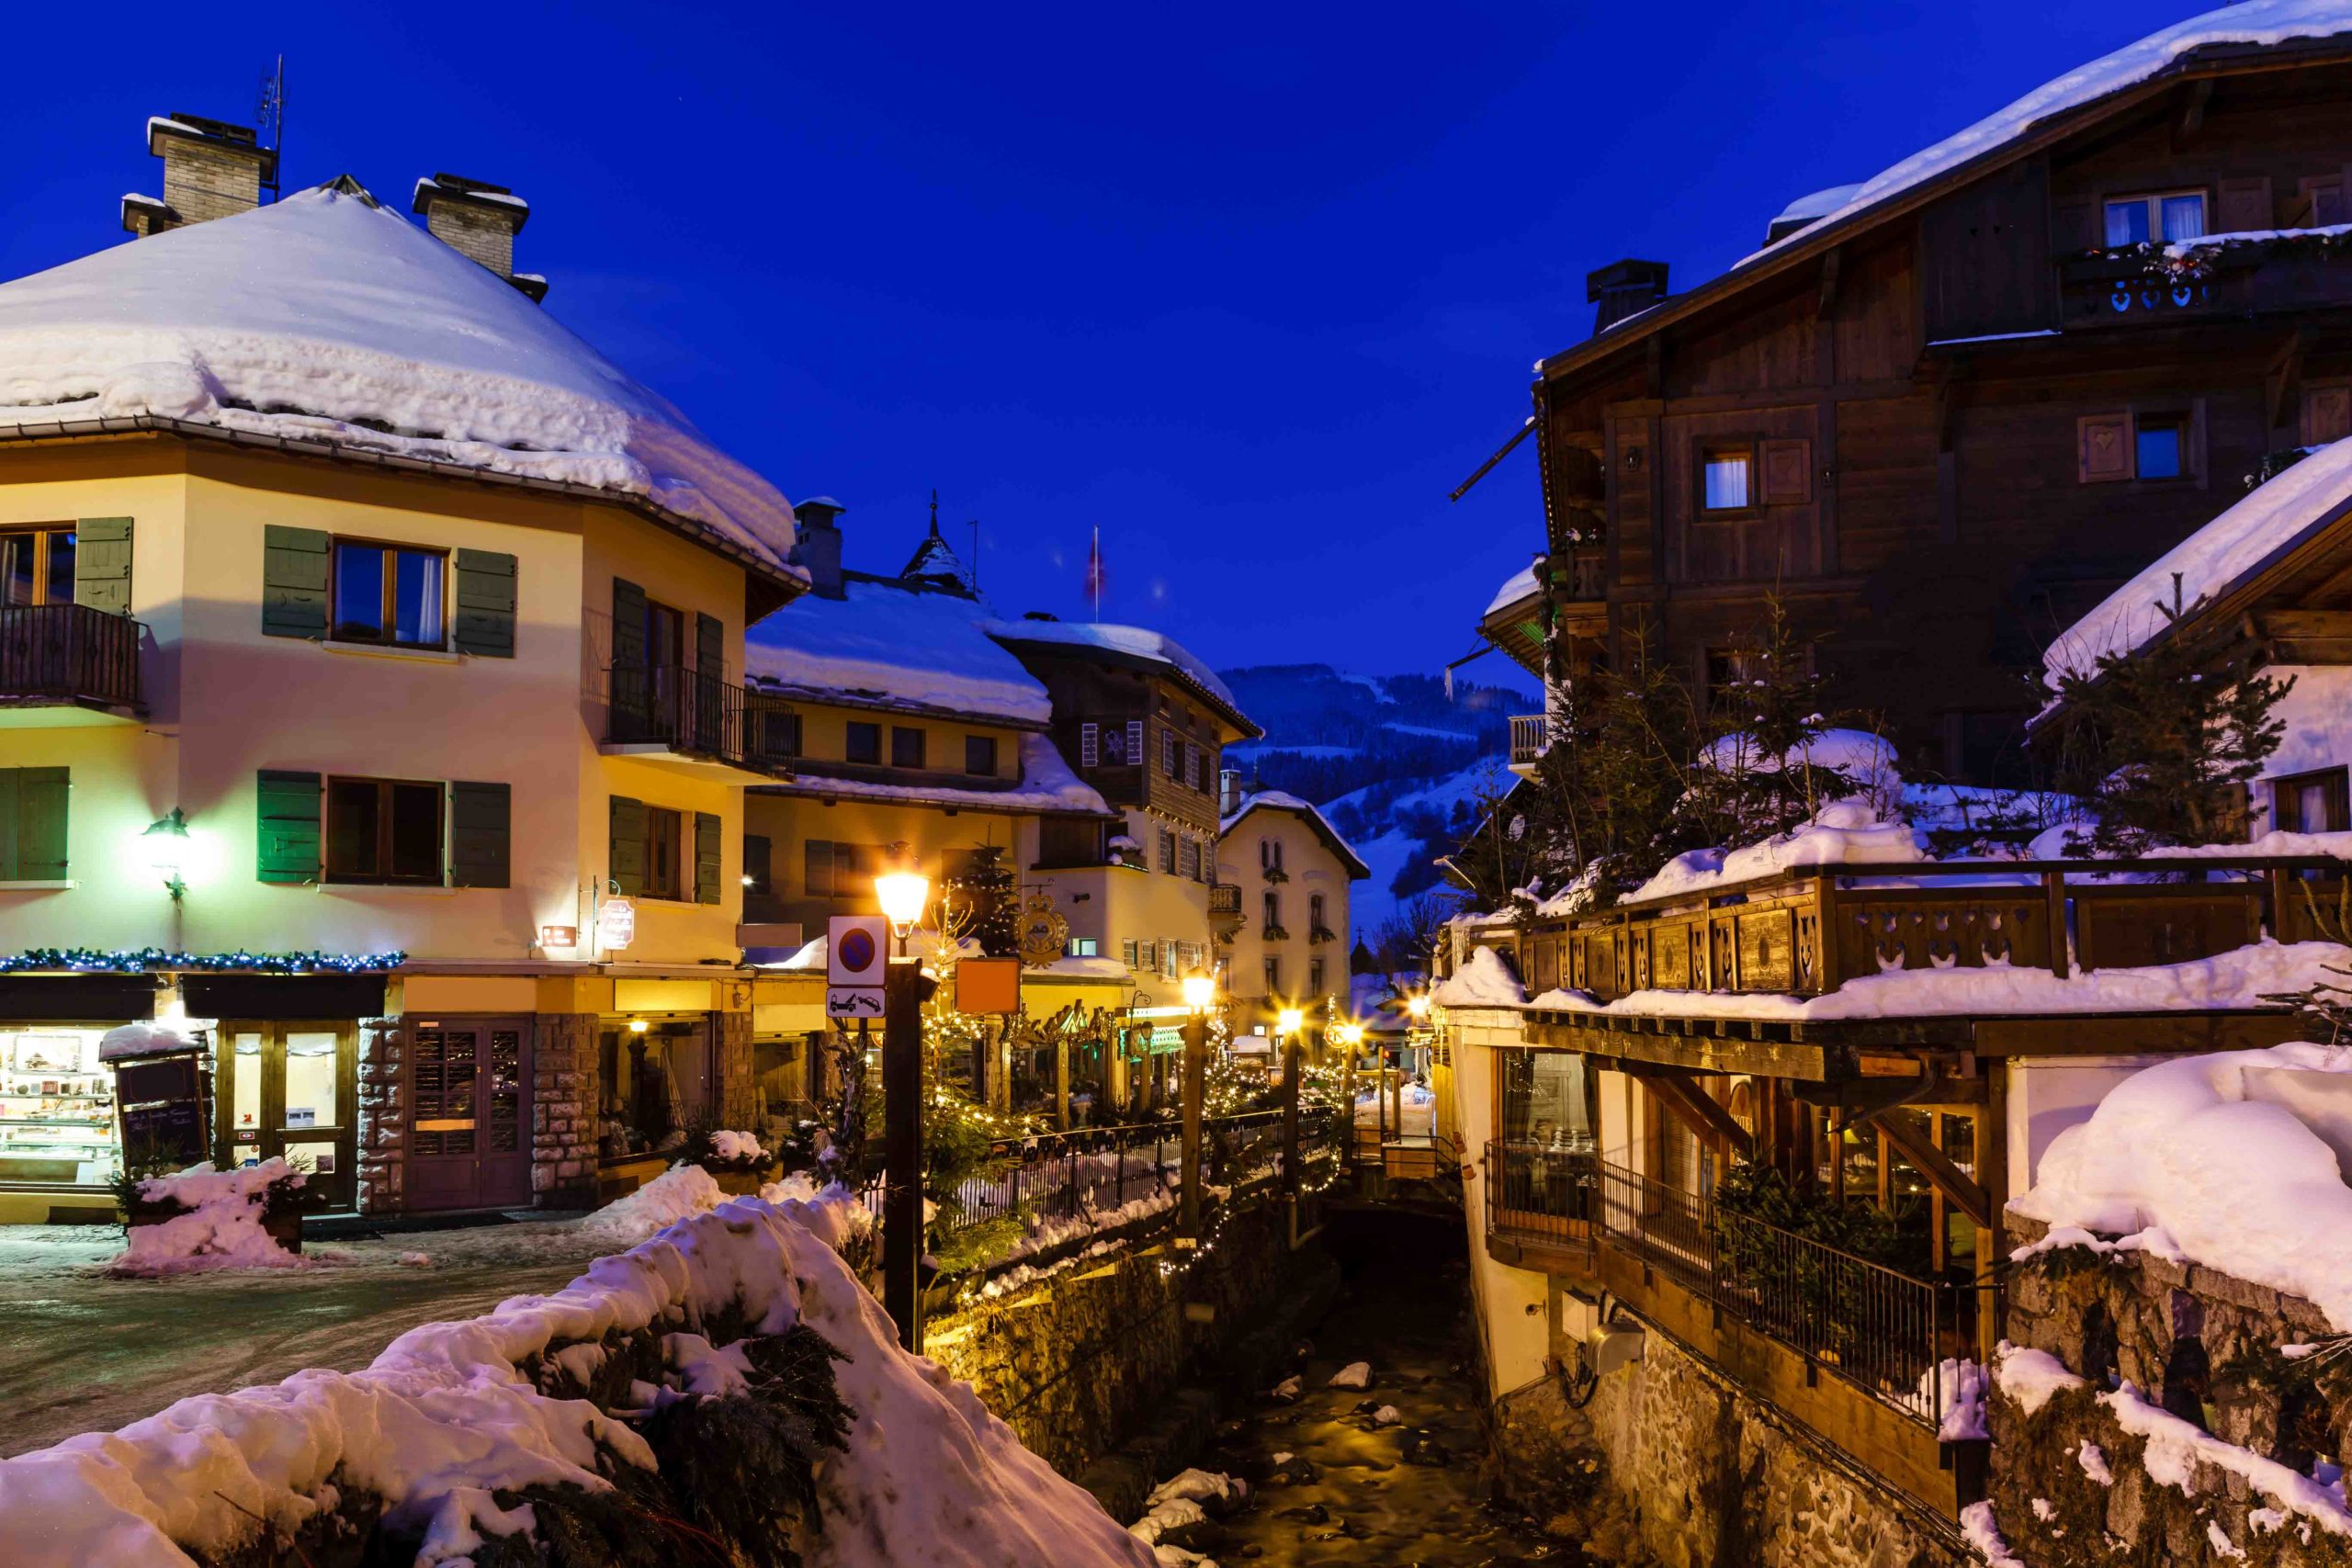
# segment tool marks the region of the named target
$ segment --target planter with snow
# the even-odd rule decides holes
[[[743,1131],[719,1130],[689,1137],[685,1152],[686,1163],[696,1165],[711,1175],[724,1192],[731,1196],[756,1196],[763,1184],[774,1178],[778,1163],[775,1156],[762,1146],[756,1135]]]
[[[301,1233],[300,1190],[307,1179],[279,1156],[248,1167],[217,1172],[208,1161],[174,1175],[138,1181],[126,1206],[127,1250],[110,1268],[117,1274],[156,1275],[229,1268],[289,1267],[300,1263]]]

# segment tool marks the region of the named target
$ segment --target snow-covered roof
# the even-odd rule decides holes
[[[1534,595],[1539,591],[1535,566],[1532,563],[1508,578],[1497,592],[1482,615],[1483,621]]]
[[[1453,975],[1437,985],[1431,994],[1434,1004],[1448,1009],[1517,1008],[1527,1002],[1524,988],[1497,949],[1482,946],[1474,949],[1462,965]]]
[[[795,536],[790,505],[763,478],[713,446],[673,405],[630,378],[505,281],[341,181],[230,217],[175,229],[0,285],[0,434],[141,417],[411,458],[610,492],[649,504],[775,577],[803,575],[785,563]]]
[[[845,574],[839,601],[808,593],[754,624],[746,633],[745,674],[764,686],[816,701],[839,699],[1023,725],[1045,726],[1052,716],[1047,691],[1014,657],[982,629],[987,606],[959,594],[910,587],[869,578]]]
[[[986,623],[989,635],[1004,643],[1091,649],[1160,666],[1198,690],[1202,695],[1222,707],[1237,726],[1253,735],[1262,733],[1241,714],[1232,693],[1210,668],[1170,636],[1149,628],[1105,623],[1083,623],[1025,619]]]
[[[1846,206],[1861,187],[1859,183],[1848,183],[1828,187],[1800,197],[1790,202],[1771,221],[1774,227],[1785,222],[1811,221]]]
[[[1219,836],[1228,835],[1252,811],[1261,809],[1290,811],[1306,819],[1344,864],[1351,880],[1368,879],[1371,874],[1369,866],[1313,804],[1290,793],[1264,789],[1248,796],[1235,812],[1220,819]]]
[[[897,784],[802,771],[787,781],[755,786],[753,792],[808,797],[834,797],[1013,814],[1080,814],[1110,818],[1117,816],[1096,790],[1077,776],[1046,735],[1029,732],[1018,738],[1022,781],[1012,788],[964,788],[944,784]]]
[[[2191,606],[2205,595],[2220,596],[2242,580],[2335,522],[2352,503],[2352,439],[2324,447],[2261,485],[2143,570],[2063,633],[2044,653],[2045,683],[2055,691],[2065,674],[2089,675],[2104,654],[2127,654],[2148,643],[2169,624],[2159,606],[2174,604],[2174,573],[2179,573],[2181,604]]]

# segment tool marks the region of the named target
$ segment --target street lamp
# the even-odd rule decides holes
[[[1283,1054],[1282,1105],[1283,1134],[1282,1184],[1285,1198],[1295,1206],[1300,1191],[1300,1077],[1302,1070],[1300,1039],[1305,1013],[1297,1007],[1283,1007],[1277,1010],[1276,1029]],[[1292,1234],[1296,1235],[1296,1219],[1294,1206]]]
[[[899,944],[900,956],[904,956],[906,941],[922,916],[929,896],[929,883],[919,868],[904,842],[894,846],[888,868],[875,878],[876,893],[881,909]]]
[[[1295,1035],[1302,1030],[1304,1022],[1304,1010],[1295,1007],[1285,1007],[1277,1010],[1276,1026],[1278,1033],[1283,1035]]]
[[[1197,969],[1182,976],[1180,988],[1190,1015],[1185,1025],[1182,1080],[1181,1159],[1182,1177],[1181,1188],[1181,1235],[1190,1242],[1200,1235],[1204,1098],[1207,1044],[1207,1015],[1216,999],[1216,985],[1214,976]]]
[[[141,846],[148,865],[162,875],[164,886],[176,905],[187,891],[182,872],[189,847],[190,836],[183,810],[175,806],[167,815],[156,820],[141,833]]]
[[[906,940],[922,914],[930,888],[904,843],[894,847],[890,866],[875,879],[876,899],[899,942],[899,953],[886,964],[884,993],[883,1087],[885,1101],[886,1190],[883,1231],[884,1306],[898,1326],[902,1346],[912,1352],[921,1350],[919,1274],[922,1253],[921,969],[919,962],[906,954]]]
[[[1416,1023],[1426,1021],[1430,1009],[1430,996],[1425,992],[1413,994],[1408,1000],[1406,1009]]]
[[[1184,976],[1180,982],[1183,1005],[1194,1014],[1203,1014],[1214,1004],[1216,991],[1216,982],[1213,976],[1196,970]]]

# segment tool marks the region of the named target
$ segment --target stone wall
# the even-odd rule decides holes
[[[532,1187],[537,1207],[594,1207],[596,1178],[597,1017],[593,1014],[541,1013],[534,1020]]]
[[[1992,1404],[1992,1504],[1998,1527],[2015,1557],[2035,1568],[2149,1562],[2222,1568],[2352,1564],[2352,1540],[2304,1527],[2245,1478],[2266,1460],[2307,1474],[2316,1461],[2338,1463],[2352,1448],[2352,1382],[2327,1359],[2288,1360],[2278,1348],[2327,1336],[2327,1320],[2311,1303],[2199,1267],[2143,1253],[2074,1247],[2044,1252],[2015,1267],[2009,1281],[2006,1335],[2015,1347],[2047,1352],[2085,1382],[2034,1405],[1997,1392]],[[2041,1227],[2010,1216],[2020,1245],[2040,1239]],[[2124,1429],[2127,1410],[2139,1427],[2160,1427],[2158,1438]]]
[[[717,1103],[714,1109],[722,1127],[743,1128],[753,1125],[756,1074],[752,1043],[753,1015],[746,1010],[718,1012],[715,1017],[718,1055],[716,1080]]]
[[[1545,1378],[1505,1394],[1496,1407],[1494,1434],[1500,1487],[1516,1504],[1554,1518],[1553,1531],[1582,1541],[1600,1560],[1679,1568],[1954,1568],[1969,1560],[1944,1529],[1655,1331],[1645,1334],[1642,1359],[1600,1379],[1581,1409],[1572,1403],[1558,1378]]]
[[[360,1213],[398,1213],[403,1202],[405,1100],[404,1036],[398,1018],[361,1021],[358,1043],[356,1206]]]

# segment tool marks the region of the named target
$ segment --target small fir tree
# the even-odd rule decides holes
[[[1815,742],[1833,725],[1834,688],[1816,660],[1821,639],[1798,634],[1777,592],[1768,599],[1763,621],[1755,628],[1744,665],[1721,692],[1710,692],[1707,763],[1695,776],[1684,810],[1705,825],[1695,835],[1713,844],[1750,841],[1788,830],[1814,817],[1826,802],[1851,795],[1858,782],[1842,769],[1815,761]]]
[[[961,933],[978,942],[984,954],[993,957],[1019,956],[1019,903],[1017,881],[1012,868],[1005,863],[1003,848],[993,843],[975,847],[965,868],[943,882],[943,904],[968,913],[968,922]]]

